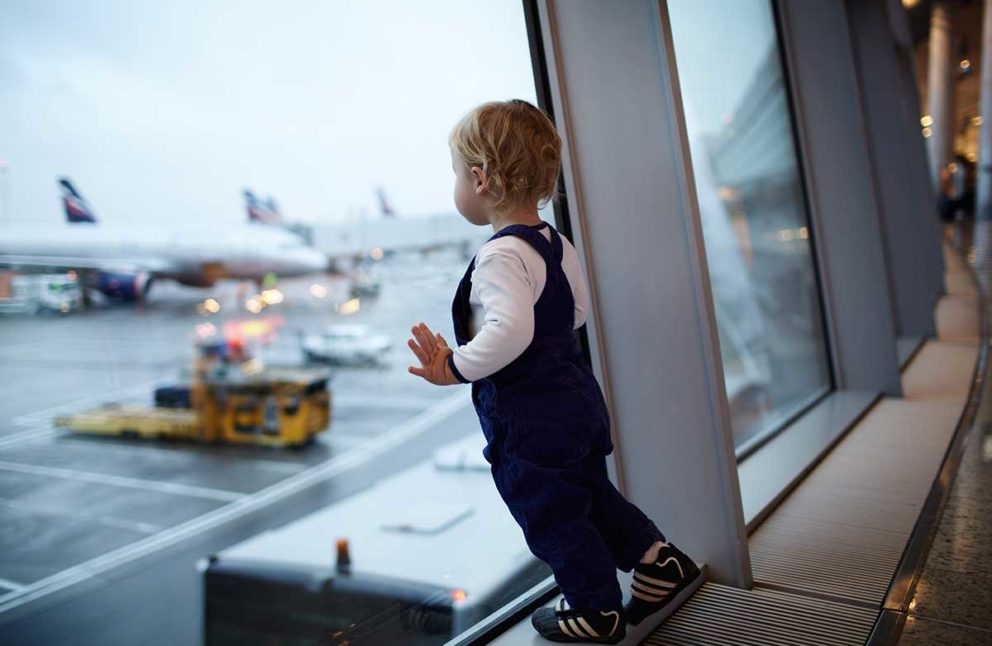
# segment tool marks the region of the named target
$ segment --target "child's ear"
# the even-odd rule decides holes
[[[475,191],[477,195],[481,195],[487,191],[488,183],[488,177],[483,169],[477,166],[473,166],[470,170],[473,176],[475,184]]]

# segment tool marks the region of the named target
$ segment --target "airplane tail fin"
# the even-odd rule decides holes
[[[392,206],[387,197],[385,190],[381,187],[376,187],[376,193],[379,203],[381,215],[384,217],[395,217],[396,215]]]
[[[247,214],[250,222],[271,223],[275,223],[280,222],[282,218],[274,199],[270,196],[264,200],[260,200],[250,189],[244,189],[243,193],[244,195]]]
[[[74,187],[68,178],[63,177],[58,180],[61,190],[63,205],[68,222],[72,223],[81,222],[85,222],[96,223],[96,218],[88,203]]]

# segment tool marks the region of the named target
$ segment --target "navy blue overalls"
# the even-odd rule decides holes
[[[501,229],[490,240],[509,235],[520,237],[536,249],[545,260],[547,275],[545,287],[534,307],[535,330],[532,342],[518,358],[496,373],[472,383],[472,398],[488,444],[482,452],[489,463],[496,487],[520,527],[533,554],[549,565],[569,605],[576,609],[609,610],[623,605],[615,568],[630,571],[653,542],[665,539],[654,523],[617,491],[608,478],[605,457],[613,451],[607,408],[597,381],[580,351],[574,335],[574,301],[570,285],[561,265],[562,241],[552,227],[550,243],[540,231],[547,223],[532,226],[516,224]],[[471,340],[471,279],[475,264],[474,258],[460,284],[453,303],[453,319],[456,341],[462,346]]]

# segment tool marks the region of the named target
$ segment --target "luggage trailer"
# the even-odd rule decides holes
[[[193,363],[193,382],[187,385],[161,387],[155,391],[155,407],[113,403],[55,418],[53,425],[81,433],[138,438],[272,446],[303,446],[329,427],[331,415],[330,371],[319,367],[265,365],[244,355],[233,359],[220,354],[218,348],[226,348],[226,341],[201,345]]]

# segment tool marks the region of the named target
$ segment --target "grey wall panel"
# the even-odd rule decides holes
[[[869,0],[847,0],[847,10],[854,48],[860,94],[865,114],[871,165],[875,179],[882,234],[897,334],[904,335],[934,336],[936,332],[933,311],[937,294],[929,289],[928,273],[933,271],[931,264],[919,261],[928,246],[939,253],[940,239],[932,201],[921,202],[919,191],[909,188],[913,181],[927,182],[927,177],[914,177],[914,172],[926,163],[914,164],[913,156],[924,152],[912,145],[912,138],[922,139],[918,125],[908,131],[903,112],[903,86],[897,45],[884,4]]]
[[[934,296],[934,302],[944,291],[944,261],[940,241],[942,233],[937,214],[937,201],[934,187],[930,181],[929,166],[925,142],[921,132],[920,121],[922,114],[915,70],[915,53],[909,37],[908,19],[900,0],[887,0],[886,11],[896,39],[900,110],[905,136],[904,144],[907,151],[907,172],[904,187],[907,192],[913,195],[912,208],[915,214],[913,219],[921,229],[918,252],[918,261],[926,268],[924,274],[926,282],[918,286]]]
[[[589,277],[595,308],[590,334],[597,371],[607,392],[614,424],[616,462],[625,495],[643,509],[671,539],[684,546],[695,559],[707,562],[712,579],[736,585],[750,586],[750,570],[730,424],[711,299],[666,15],[664,4],[645,0],[609,4],[593,0],[561,2],[543,0],[539,4],[558,126],[566,141],[565,173],[575,237]]]
[[[848,27],[843,2],[780,2],[779,6],[804,166],[807,176],[814,237],[818,259],[838,388],[881,391],[894,395],[901,394],[893,317],[876,203]]]

